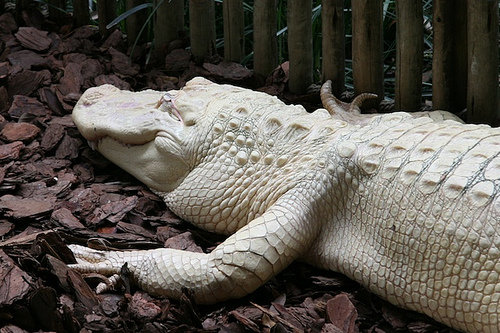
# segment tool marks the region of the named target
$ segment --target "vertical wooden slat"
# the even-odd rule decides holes
[[[180,35],[184,28],[184,0],[173,0],[169,1],[164,1],[158,8],[155,14],[154,35],[154,58],[157,60],[164,60],[169,43],[174,40],[179,39]],[[156,7],[160,0],[154,0],[154,6]]]
[[[455,113],[462,111],[466,107],[467,83],[467,27],[466,0],[457,0],[453,1],[445,0],[434,0],[433,5],[433,61],[432,65],[433,85],[433,94],[432,101],[434,110],[446,110]]]
[[[89,24],[90,20],[90,16],[89,9],[88,0],[74,0],[73,3],[73,18],[75,27],[77,27]]]
[[[277,40],[276,36],[277,30],[276,0],[254,0],[254,13],[253,20],[254,38],[253,42],[254,52],[254,72],[257,79],[261,81],[267,77],[278,65],[277,44]]]
[[[382,0],[352,0],[352,12],[353,44],[352,48],[353,58],[353,75],[355,90],[356,94],[367,92],[376,93],[381,100],[384,94],[383,83],[383,29],[382,25],[383,21]]]
[[[191,51],[196,62],[201,62],[206,58],[216,53],[215,42],[215,31],[214,0],[189,0],[189,7],[190,33]]]
[[[467,24],[468,28],[468,76],[467,99],[467,122],[493,124],[500,118],[497,110],[498,100],[498,44],[498,0],[481,1],[475,0],[468,0],[467,4],[468,20]]]
[[[15,3],[15,12],[16,20],[19,24],[20,23],[24,22],[23,13],[23,11],[27,9],[33,4],[33,0],[16,0]]]
[[[230,1],[223,1],[223,11],[224,33],[224,58],[228,61],[240,62],[244,54],[244,23],[243,0],[232,0]]]
[[[100,0],[102,1],[97,1],[98,21],[99,29],[102,35],[104,36],[108,34],[108,32],[106,28],[107,24],[111,22],[116,16],[116,1],[104,1]]]
[[[345,89],[345,35],[344,12],[344,0],[322,0],[322,80],[332,80],[332,91],[334,95],[339,96]]]
[[[66,10],[66,0],[49,0],[48,2],[49,6],[48,7],[49,19],[60,24],[61,24],[66,15],[62,10]]]
[[[131,46],[135,43],[141,29],[146,22],[147,14],[146,10],[141,10],[126,18],[126,28],[128,44]],[[141,0],[126,0],[126,10],[129,10],[145,2]],[[147,34],[144,30],[138,41],[143,43]]]
[[[421,107],[422,83],[423,45],[423,5],[421,0],[398,0],[396,3],[396,15],[397,19],[396,34],[396,49],[395,106],[395,110],[414,111],[418,111]]]
[[[289,0],[287,11],[288,35],[288,49],[290,65],[289,76],[289,88],[292,93],[304,93],[309,85],[312,83],[313,76],[312,25],[312,0]]]

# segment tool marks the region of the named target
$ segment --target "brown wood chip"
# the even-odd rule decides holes
[[[4,251],[0,249],[0,281],[2,281],[0,284],[0,305],[8,305],[25,297],[27,293],[31,290],[32,278],[18,267],[14,262]]]
[[[21,198],[8,194],[0,197],[0,209],[3,210],[5,215],[17,219],[30,218],[34,218],[42,216],[47,214],[52,211],[55,198],[38,199],[32,198]]]
[[[53,41],[48,37],[48,32],[39,30],[35,28],[31,27],[20,27],[18,31],[15,35],[19,42],[25,47],[32,50],[39,51],[47,51]]]
[[[21,149],[24,148],[24,144],[19,141],[18,141],[7,144],[0,145],[0,161],[4,162],[13,159],[18,159]]]
[[[354,333],[359,331],[355,323],[358,316],[356,309],[349,298],[346,294],[342,293],[329,300],[326,307],[327,317],[328,322],[333,324],[344,332],[349,333]]]
[[[7,123],[4,127],[0,133],[0,137],[8,142],[18,141],[22,141],[27,142],[32,141],[38,134],[40,132],[40,128],[32,124],[28,123]]]

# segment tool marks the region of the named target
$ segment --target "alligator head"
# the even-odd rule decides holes
[[[183,90],[171,91],[167,93],[150,90],[138,92],[123,91],[111,85],[104,85],[88,89],[83,95],[73,110],[72,118],[81,133],[88,141],[91,146],[117,165],[133,175],[149,187],[157,191],[168,192],[177,186],[190,171],[196,158],[192,153],[204,140],[206,135],[208,106],[211,100],[227,93],[232,87],[215,85],[211,82],[202,78],[197,78],[190,81]]]

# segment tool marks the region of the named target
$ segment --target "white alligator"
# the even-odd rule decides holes
[[[108,85],[87,89],[74,109],[73,119],[83,136],[103,155],[136,177],[162,198],[174,213],[201,228],[230,236],[210,253],[196,253],[164,248],[145,251],[99,251],[76,245],[70,246],[79,263],[72,266],[81,272],[98,272],[108,275],[119,273],[123,264],[127,263],[135,282],[150,294],[178,298],[183,287],[189,289],[198,303],[212,303],[243,296],[255,290],[295,260],[304,260],[316,266],[343,273],[395,305],[420,312],[456,329],[467,332],[500,332],[500,130],[484,125],[464,125],[447,112],[411,114],[401,112],[379,115],[361,115],[356,107],[339,103],[328,91],[328,83],[322,90],[325,108],[308,114],[302,106],[286,105],[275,97],[235,86],[216,84],[202,78],[194,78],[182,90],[165,92],[154,91],[128,92]]]

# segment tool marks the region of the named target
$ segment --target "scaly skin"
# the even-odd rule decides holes
[[[229,85],[218,85],[196,77],[181,90],[173,92],[156,108],[163,93],[150,91],[137,93],[123,92],[109,86],[88,89],[75,108],[73,118],[82,134],[105,156],[138,178],[164,199],[168,207],[181,217],[206,230],[231,235],[210,254],[165,249],[121,252],[97,251],[75,245],[70,246],[79,262],[72,267],[84,272],[118,273],[126,261],[138,286],[153,294],[179,298],[182,286],[192,290],[197,302],[210,303],[240,297],[253,291],[298,258],[321,267],[341,272],[394,304],[423,313],[456,329],[468,332],[498,332],[500,309],[500,227],[500,130],[486,126],[466,125],[452,120],[438,121],[447,114],[423,114],[419,117],[398,113],[365,117],[351,112],[351,117],[320,109],[309,115],[301,106],[286,106],[274,97]]]

